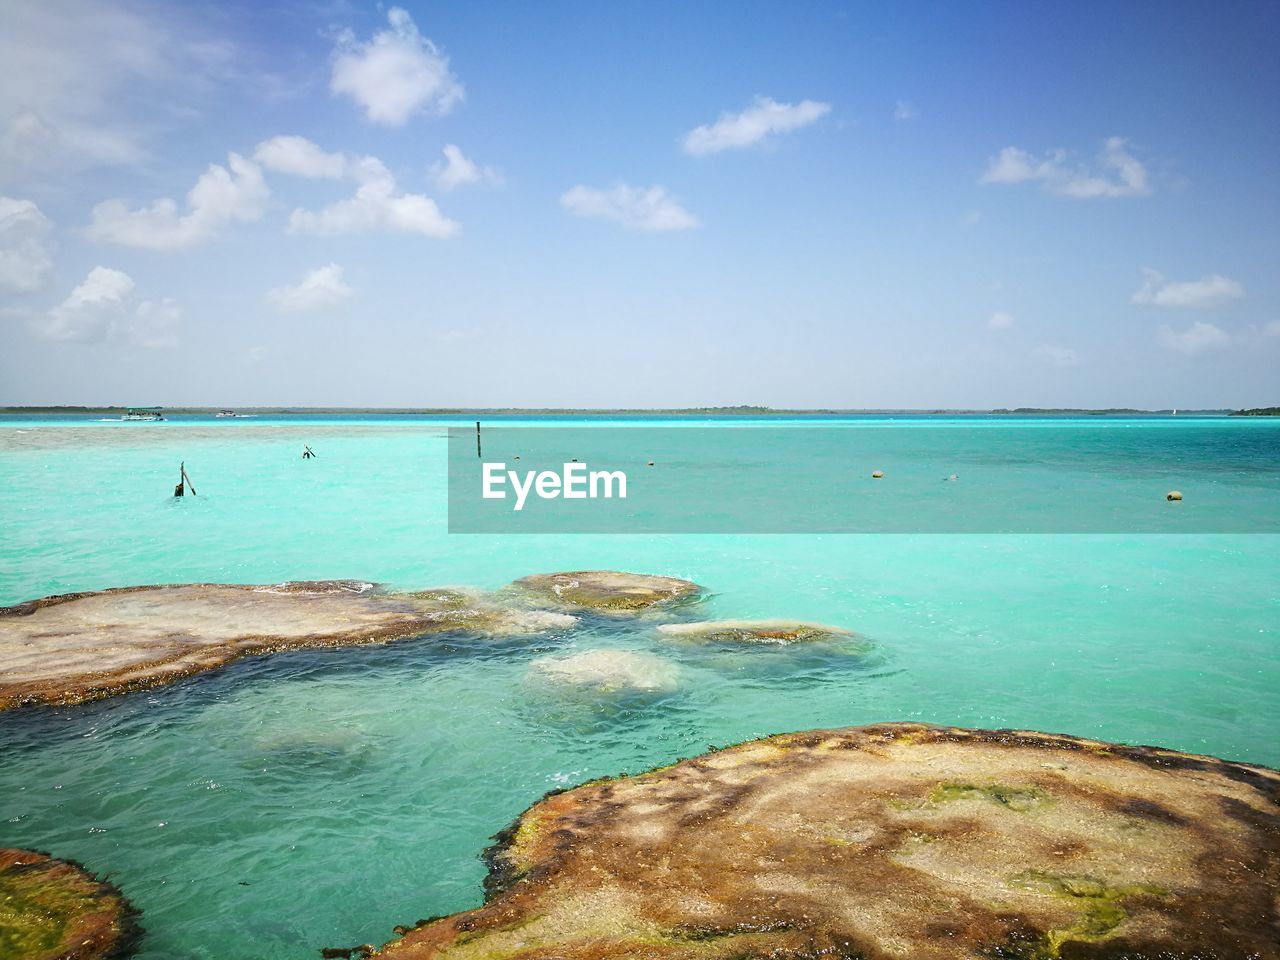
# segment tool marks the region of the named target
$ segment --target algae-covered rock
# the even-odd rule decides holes
[[[526,576],[510,585],[515,591],[545,603],[551,603],[571,609],[617,614],[622,614],[671,605],[695,598],[702,592],[698,584],[676,578],[614,571],[575,571]]]
[[[671,692],[678,687],[679,672],[675,665],[655,655],[610,649],[586,650],[566,656],[541,658],[531,663],[529,674],[531,680],[553,686],[600,695]]]
[[[502,606],[477,595],[450,589],[404,594],[383,593],[362,580],[295,582],[264,586],[202,584],[140,587],[56,596],[0,609],[0,710],[24,703],[71,704],[164,683],[223,665],[240,657],[308,647],[343,646],[454,630],[503,636],[570,627],[576,620],[565,613]]]
[[[25,850],[0,848],[0,956],[8,960],[99,960],[127,956],[138,938],[137,912],[111,883],[99,880],[75,862],[53,859],[47,854]]]
[[[792,644],[849,637],[852,633],[841,628],[799,621],[783,620],[720,620],[712,621],[659,625],[658,631],[671,639],[732,643],[763,644],[784,646]]]
[[[600,960],[626,957],[733,960],[740,958],[858,958],[862,960],[1043,960],[1075,958],[1126,960],[1239,960],[1277,956],[1276,895],[1280,885],[1280,775],[1276,771],[1148,747],[1129,747],[1048,734],[891,724],[779,736],[743,744],[634,777],[591,783],[541,800],[516,821],[491,852],[487,905],[409,930],[378,955],[399,960]]]

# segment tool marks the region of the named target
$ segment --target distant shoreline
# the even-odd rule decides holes
[[[267,406],[261,407],[192,407],[177,406],[161,408],[168,414],[214,415],[223,410],[231,410],[238,414],[278,415],[373,414],[384,415],[517,416],[573,415],[586,416],[644,415],[659,416],[724,416],[763,417],[809,415],[896,415],[1052,416],[1172,416],[1174,409],[1152,410],[1133,408],[1001,408],[993,409],[897,408],[860,409],[778,409],[761,407],[643,408],[415,408]],[[130,408],[122,406],[0,406],[0,415],[81,414],[119,414]],[[1280,406],[1239,410],[1229,408],[1176,410],[1179,416],[1280,416]]]

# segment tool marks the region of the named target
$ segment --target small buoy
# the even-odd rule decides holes
[[[1175,490],[1167,493],[1166,498],[1167,501],[1182,501],[1182,495],[1180,491]]]
[[[875,479],[880,479],[884,477],[883,471],[879,470],[872,471],[871,477]]]
[[[654,461],[651,460],[647,462],[647,466],[651,467],[655,465]]]
[[[515,455],[517,456],[514,456],[514,460],[520,460],[520,456],[519,455]]]

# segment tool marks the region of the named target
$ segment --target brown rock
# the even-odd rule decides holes
[[[489,902],[479,909],[440,919],[384,946],[378,955],[401,960],[602,960],[627,957],[727,960],[746,957],[941,960],[1088,958],[1241,960],[1276,956],[1276,892],[1280,887],[1280,773],[1214,758],[1037,733],[890,724],[778,736],[723,750],[634,777],[592,783],[540,800],[500,836],[490,856]]]
[[[511,584],[513,590],[540,602],[554,604],[568,609],[620,614],[673,605],[697,597],[702,591],[696,583],[675,578],[614,571],[575,571],[527,576]]]
[[[204,584],[136,587],[50,597],[0,609],[0,711],[25,703],[72,704],[168,682],[220,666],[241,657],[308,647],[337,647],[456,630],[492,634],[533,633],[572,625],[574,618],[554,611],[508,609],[463,591],[444,589],[402,595],[382,593],[363,581],[308,581],[262,586]]]

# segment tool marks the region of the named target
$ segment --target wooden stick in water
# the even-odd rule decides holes
[[[478,420],[476,424],[477,457],[482,459],[481,444],[481,430],[480,423]]]

